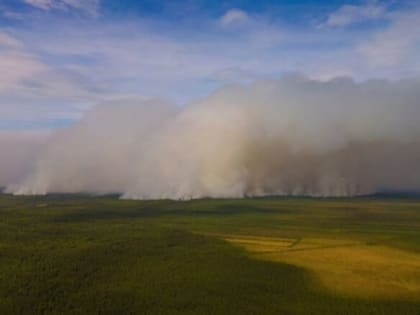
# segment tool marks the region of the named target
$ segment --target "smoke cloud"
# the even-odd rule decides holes
[[[228,86],[207,97],[181,108],[160,100],[141,101],[123,100],[98,106],[76,125],[55,132],[50,138],[31,169],[19,184],[9,186],[8,190],[16,194],[43,194],[51,192],[87,192],[100,193],[121,192],[125,198],[153,199],[162,198],[183,199],[205,197],[235,197],[273,195],[347,196],[367,194],[385,190],[420,190],[420,80],[414,79],[398,81],[374,80],[358,83],[348,78],[340,78],[325,82],[312,80],[299,76],[290,76],[277,80],[258,81],[248,86]]]
[[[33,168],[38,156],[43,149],[44,145],[46,145],[49,134],[47,131],[39,131],[35,132],[27,131],[0,131],[0,188],[3,188],[7,186],[15,186],[22,181]]]

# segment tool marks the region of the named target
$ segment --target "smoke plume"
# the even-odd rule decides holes
[[[37,159],[38,155],[42,150],[47,141],[49,133],[45,131],[39,131],[35,132],[29,131],[0,131],[0,188],[16,185],[23,180],[33,168]]]
[[[153,199],[158,198],[183,199],[205,197],[235,197],[273,195],[347,196],[367,194],[385,190],[420,190],[420,81],[416,79],[398,81],[374,80],[358,83],[345,77],[323,82],[297,76],[289,76],[278,80],[259,81],[247,86],[228,86],[207,97],[181,108],[160,100],[143,101],[127,100],[99,105],[76,125],[55,132],[50,138],[27,176],[16,186],[9,186],[9,191],[18,194],[43,194],[51,192],[87,192],[100,193],[121,192],[125,198]]]

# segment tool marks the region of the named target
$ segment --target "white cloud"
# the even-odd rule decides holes
[[[33,55],[25,51],[22,42],[17,39],[6,32],[0,30],[0,53],[0,92],[4,91],[8,91],[15,88],[22,80],[28,79],[46,69],[46,66]]]
[[[98,16],[99,4],[100,0],[22,0],[27,4],[42,10],[50,10],[54,9],[63,10],[74,9],[79,10],[89,15],[94,16]]]
[[[362,42],[358,47],[358,52],[368,59],[372,68],[379,68],[383,67],[388,68],[392,67],[401,69],[411,68],[413,71],[415,66],[419,67],[418,60],[420,56],[420,32],[417,31],[420,26],[420,10],[411,11],[392,15],[390,25],[384,30],[380,30],[372,37]]]
[[[24,0],[25,3],[34,7],[45,10],[48,10],[55,7],[56,5],[56,4],[55,0]]]
[[[55,69],[43,61],[38,55],[34,53],[19,40],[8,33],[0,29],[0,95],[11,95],[15,93],[20,96],[43,96],[47,97],[62,96],[76,96],[83,94],[86,96],[89,85],[83,75],[72,69],[67,69],[63,67],[59,69]],[[82,87],[83,83],[86,86]]]
[[[386,7],[378,2],[376,1],[370,1],[363,5],[344,5],[329,15],[325,23],[322,24],[322,26],[336,27],[341,27],[369,20],[373,20],[382,18],[386,13]]]
[[[22,126],[47,127],[55,121],[73,121],[80,118],[85,110],[99,99],[98,86],[94,85],[87,76],[76,69],[61,67],[56,68],[48,64],[37,54],[27,47],[25,43],[0,28],[0,130]]]
[[[85,12],[93,16],[97,16],[99,13],[99,8],[100,0],[61,0],[64,4],[68,6]]]
[[[246,24],[249,20],[250,19],[248,15],[245,11],[238,9],[230,9],[221,17],[219,21],[221,26],[225,27],[238,26]]]
[[[39,74],[47,69],[47,66],[38,60],[34,56],[21,51],[2,51],[0,54],[0,92],[5,92],[3,91],[12,92],[9,90],[17,89],[23,81],[35,77]]]
[[[232,82],[236,83],[243,82],[249,82],[258,78],[258,76],[255,72],[249,71],[246,70],[239,67],[227,67],[229,68],[222,69],[211,74],[210,78],[218,81],[228,83]]]
[[[18,20],[23,21],[25,20],[25,14],[2,8],[0,8],[0,14],[4,17],[8,19]]]
[[[15,38],[6,32],[0,30],[0,47],[5,48],[21,48],[23,45],[21,41]]]

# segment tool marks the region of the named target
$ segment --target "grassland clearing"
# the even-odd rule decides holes
[[[265,260],[289,263],[306,269],[314,273],[319,282],[313,284],[324,287],[334,294],[358,297],[383,298],[420,299],[420,253],[406,251],[378,244],[372,245],[361,241],[312,238],[285,239],[234,235],[218,235],[223,239],[242,246],[251,253],[252,257]]]

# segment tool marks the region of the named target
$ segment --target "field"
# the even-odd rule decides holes
[[[96,197],[77,195],[51,195],[43,197],[16,197],[0,194],[0,314],[294,314],[420,314],[420,199],[386,198],[326,199],[294,198],[269,198],[236,200],[154,201],[120,200],[114,196]]]

